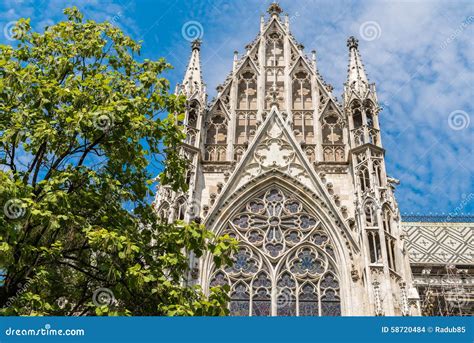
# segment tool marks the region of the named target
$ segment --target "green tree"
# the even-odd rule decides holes
[[[225,315],[226,289],[213,288],[207,297],[198,286],[185,286],[183,280],[189,272],[188,251],[194,251],[198,256],[206,252],[211,253],[218,264],[227,263],[229,254],[236,246],[230,237],[216,237],[199,224],[169,223],[160,222],[147,198],[152,177],[148,170],[150,161],[158,161],[161,155],[167,156],[159,182],[169,185],[175,190],[185,189],[186,161],[180,156],[178,147],[184,135],[178,124],[186,100],[169,93],[169,82],[160,75],[171,66],[164,61],[136,60],[141,46],[109,23],[87,22],[76,8],[68,8],[64,12],[69,19],[47,28],[44,33],[33,33],[27,20],[19,20],[14,32],[19,45],[15,48],[7,45],[0,45],[0,205],[3,209],[0,224],[0,314],[12,315]]]

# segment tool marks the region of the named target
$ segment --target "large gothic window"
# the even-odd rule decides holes
[[[308,212],[298,199],[277,188],[272,188],[264,193],[248,201],[240,211],[229,220],[229,228],[225,232],[239,240],[239,250],[232,257],[233,265],[212,271],[210,286],[226,284],[230,286],[230,314],[236,316],[272,316],[276,315],[287,316],[341,316],[340,290],[333,246],[328,235],[317,218]]]

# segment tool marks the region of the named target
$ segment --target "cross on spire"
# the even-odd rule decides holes
[[[279,16],[283,11],[279,4],[276,2],[272,2],[269,7],[267,11],[271,16]]]

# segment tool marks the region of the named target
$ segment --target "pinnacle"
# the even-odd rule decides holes
[[[267,11],[267,13],[268,13],[273,16],[274,15],[279,16],[283,11],[279,4],[276,2],[272,2],[269,7]]]
[[[347,41],[347,47],[348,45],[349,49],[353,49],[352,48],[358,49],[358,41],[354,36],[350,36]]]

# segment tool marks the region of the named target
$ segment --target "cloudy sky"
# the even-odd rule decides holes
[[[336,94],[341,94],[347,72],[348,54],[345,40],[352,35],[358,37],[360,50],[370,81],[376,83],[380,102],[384,109],[380,119],[389,175],[401,180],[397,195],[402,213],[474,213],[474,121],[473,117],[474,81],[473,71],[474,1],[391,1],[296,0],[279,2],[285,12],[289,14],[291,32],[305,47],[307,54],[315,48],[318,56],[318,67],[325,80],[334,86]],[[202,51],[203,73],[211,96],[215,94],[214,88],[225,79],[231,68],[233,51],[244,52],[244,46],[255,38],[259,28],[259,16],[264,13],[270,1],[254,0],[195,0],[121,1],[3,0],[0,4],[0,43],[16,44],[8,38],[11,23],[21,17],[30,17],[35,30],[39,30],[63,18],[61,9],[76,4],[89,19],[112,21],[135,39],[143,41],[142,58],[156,59],[163,56],[176,67],[168,76],[173,84],[180,81],[187,63],[190,50],[187,38],[195,34],[202,35],[203,43]]]

